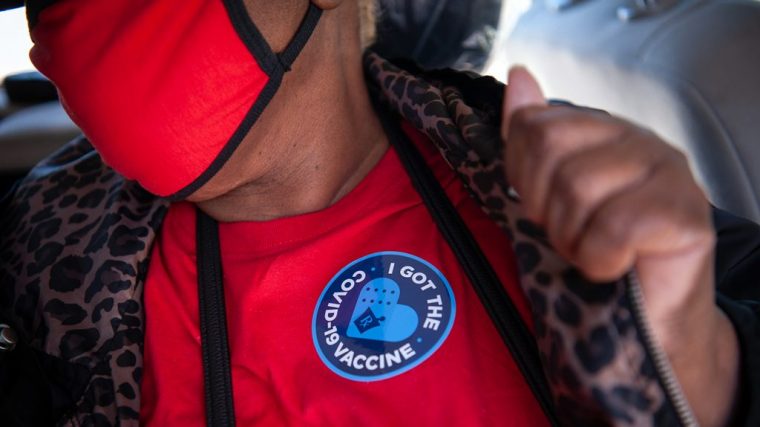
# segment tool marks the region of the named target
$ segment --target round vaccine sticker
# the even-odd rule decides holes
[[[439,270],[421,258],[401,252],[378,252],[353,261],[334,276],[321,294],[314,311],[312,327],[314,345],[322,361],[336,374],[357,381],[374,381],[393,377],[414,368],[433,354],[447,338],[455,318],[455,300],[449,283]]]

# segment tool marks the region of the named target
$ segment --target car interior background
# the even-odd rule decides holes
[[[644,125],[689,154],[694,169],[716,206],[760,222],[760,168],[755,167],[760,156],[760,145],[754,141],[760,130],[760,108],[756,108],[760,91],[760,51],[760,0],[378,0],[379,12],[377,50],[385,56],[408,58],[427,68],[450,67],[489,74],[503,81],[509,66],[523,63],[536,74],[548,96],[609,111]],[[58,102],[55,89],[42,75],[31,70],[9,73],[7,68],[0,68],[0,193],[4,194],[35,163],[80,133]],[[4,37],[0,67],[27,49],[23,8],[1,12],[0,31]],[[11,9],[22,1],[7,1],[0,9]]]

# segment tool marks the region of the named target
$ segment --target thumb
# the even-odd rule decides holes
[[[508,135],[508,131],[513,114],[517,111],[525,107],[532,106],[543,106],[547,105],[544,95],[538,83],[533,75],[524,67],[517,66],[510,69],[508,76],[508,83],[505,94],[503,110],[502,131],[502,136],[505,140]]]

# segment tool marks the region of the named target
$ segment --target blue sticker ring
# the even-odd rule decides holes
[[[429,358],[445,341],[453,327],[456,311],[455,299],[449,282],[438,269],[424,259],[402,252],[386,251],[371,254],[355,260],[339,271],[328,283],[317,301],[312,320],[312,338],[319,357],[327,367],[340,376],[352,380],[366,382],[387,379],[411,370]]]

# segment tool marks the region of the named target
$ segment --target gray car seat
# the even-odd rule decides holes
[[[489,55],[499,22],[499,12],[502,6],[502,0],[378,0],[377,42],[373,49],[387,58],[408,58],[429,69],[449,67],[466,70],[481,70]]]
[[[0,200],[8,190],[36,164],[51,153],[81,133],[68,116],[57,99],[57,92],[50,82],[38,73],[29,72],[6,77],[0,86]]]
[[[505,46],[497,46],[507,57],[510,64],[525,64],[536,73],[548,96],[604,109],[628,118],[654,130],[664,138],[688,153],[696,173],[705,186],[714,205],[760,222],[760,0],[535,0],[518,20]]]
[[[82,133],[72,122],[58,101],[50,101],[45,103],[23,108],[1,120],[0,123],[0,173],[7,174],[23,173],[27,171],[42,159],[66,143]]]

